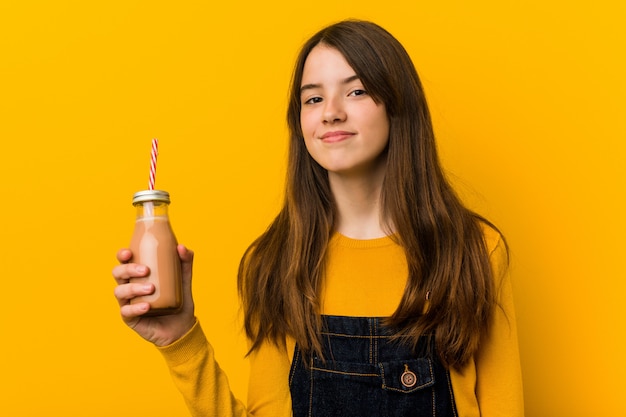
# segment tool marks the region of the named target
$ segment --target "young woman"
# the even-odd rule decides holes
[[[523,416],[522,386],[511,287],[506,273],[507,251],[503,237],[489,222],[464,207],[445,178],[438,159],[432,125],[422,86],[408,54],[395,38],[379,26],[365,21],[343,21],[319,31],[303,46],[294,70],[288,113],[290,143],[285,204],[273,223],[250,247],[241,261],[239,287],[245,314],[245,327],[250,343],[251,370],[247,406],[235,399],[193,312],[191,285],[193,253],[179,245],[184,273],[184,309],[179,314],[155,318],[142,316],[150,307],[146,304],[128,304],[131,298],[151,293],[155,288],[127,282],[131,278],[147,274],[147,267],[129,263],[132,253],[121,249],[113,274],[119,284],[115,291],[125,323],[161,350],[193,416],[508,416]]]

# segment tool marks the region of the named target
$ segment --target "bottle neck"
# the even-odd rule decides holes
[[[168,208],[169,204],[165,202],[161,201],[147,201],[140,203],[136,204],[136,214],[137,218],[163,217],[168,218]]]

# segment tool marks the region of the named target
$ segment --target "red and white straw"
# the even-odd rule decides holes
[[[154,190],[155,181],[156,173],[156,167],[158,152],[158,140],[155,138],[152,139],[151,154],[150,168],[149,183],[149,190]]]

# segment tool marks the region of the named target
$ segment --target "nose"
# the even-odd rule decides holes
[[[323,119],[323,122],[327,124],[330,123],[330,124],[343,121],[346,119],[346,113],[343,107],[341,100],[337,98],[327,98],[324,103],[325,103],[324,111],[322,115]]]

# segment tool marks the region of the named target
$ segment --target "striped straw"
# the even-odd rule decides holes
[[[155,138],[152,139],[151,154],[150,168],[149,183],[149,190],[154,190],[155,181],[156,173],[156,167],[158,152],[158,140]]]

